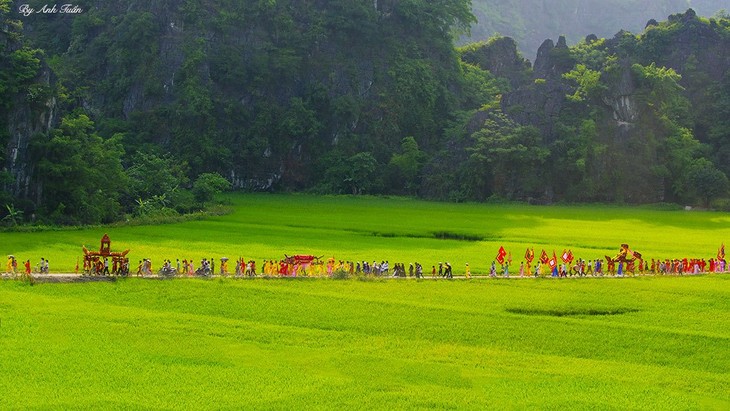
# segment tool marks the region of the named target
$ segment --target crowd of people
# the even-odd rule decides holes
[[[587,261],[579,258],[573,263],[568,264],[564,262],[551,265],[538,261],[534,267],[521,262],[517,273],[519,277],[531,276],[536,277],[565,277],[647,275],[674,275],[720,273],[730,272],[730,268],[724,259],[712,258],[708,260],[695,258],[695,259],[685,258],[681,259],[669,259],[661,260],[655,259],[624,262],[606,261],[599,259]],[[490,268],[490,277],[505,276],[510,277],[510,261],[499,264],[493,261]]]
[[[153,271],[152,260],[147,258],[140,260],[135,274],[142,277],[158,275],[165,276],[210,276],[214,275],[244,277],[330,277],[343,274],[383,277],[403,277],[424,278],[424,266],[419,262],[391,264],[388,260],[358,261],[314,258],[302,261],[290,258],[262,260],[261,273],[257,273],[257,262],[252,259],[237,258],[233,272],[229,271],[227,258],[222,256],[216,273],[216,258],[202,258],[196,268],[193,259],[164,260],[159,271]],[[489,270],[489,277],[568,277],[646,275],[679,275],[729,272],[730,268],[724,258],[687,258],[639,260],[624,262],[605,261],[600,259],[586,261],[579,258],[569,262],[549,264],[539,261],[533,266],[525,261],[521,262],[515,272],[510,261],[497,262],[492,260]],[[112,263],[106,258],[100,258],[90,262],[84,262],[83,275],[126,275],[130,274],[128,259],[113,259]],[[32,269],[30,259],[23,262],[22,271],[18,267],[18,260],[11,254],[7,259],[6,274],[49,273],[49,260],[44,258]],[[454,270],[450,262],[440,262],[431,266],[430,278],[453,278]],[[468,278],[473,276],[467,262],[463,272],[457,274]],[[78,262],[75,269],[78,275]]]
[[[311,262],[301,263],[290,259],[270,260],[263,260],[261,264],[261,273],[257,272],[256,260],[240,258],[235,261],[235,269],[231,272],[228,268],[228,258],[219,258],[219,269],[216,273],[216,259],[201,258],[197,269],[192,259],[164,260],[162,267],[157,274],[180,276],[209,276],[214,275],[244,277],[331,277],[338,274],[375,276],[379,277],[424,278],[424,266],[419,262],[391,264],[388,260],[356,262],[331,258],[327,260],[315,259]],[[644,260],[629,262],[621,262],[577,259],[569,264],[565,262],[556,264],[552,267],[539,261],[533,266],[523,261],[515,271],[511,271],[512,263],[505,260],[501,265],[492,260],[489,272],[490,277],[508,277],[512,276],[525,277],[575,277],[598,276],[651,275],[673,275],[711,273],[723,273],[729,270],[724,260],[713,259],[684,259]],[[453,278],[455,272],[450,262],[440,262],[431,266],[430,278]],[[145,276],[154,275],[150,259],[142,259],[138,267],[137,276]],[[456,274],[471,279],[472,273],[468,263],[466,263],[463,273]]]

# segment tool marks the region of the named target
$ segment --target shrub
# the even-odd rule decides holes
[[[339,269],[335,271],[334,271],[332,275],[332,278],[338,280],[345,280],[350,278],[350,273],[345,270]]]

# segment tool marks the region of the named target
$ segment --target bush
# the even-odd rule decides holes
[[[711,209],[715,210],[720,211],[730,212],[730,198],[723,198],[721,199],[716,199],[712,201],[710,205]]]
[[[192,192],[195,198],[195,200],[202,204],[209,202],[213,199],[214,195],[230,189],[231,185],[224,177],[216,173],[202,173],[195,181],[193,185]]]
[[[350,278],[350,273],[345,270],[340,269],[335,271],[334,271],[332,275],[332,278],[338,280],[345,280]]]
[[[197,205],[193,193],[189,190],[177,189],[172,191],[168,195],[168,199],[170,206],[178,212],[182,214],[186,214],[195,211]]]

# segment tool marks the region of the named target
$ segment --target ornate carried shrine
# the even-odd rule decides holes
[[[626,264],[626,271],[633,273],[635,272],[636,261],[641,269],[643,262],[642,254],[636,251],[632,251],[629,247],[629,244],[622,244],[618,254],[614,257],[605,256],[610,270],[613,265],[620,262]]]
[[[106,232],[101,240],[101,244],[98,252],[89,250],[84,246],[82,246],[84,254],[84,274],[110,274],[127,275],[129,272],[129,259],[126,257],[130,250],[128,249],[121,252],[111,252],[111,240]],[[109,261],[111,258],[111,267]]]
[[[279,275],[290,275],[297,276],[301,269],[305,273],[309,271],[311,266],[320,262],[321,257],[317,257],[313,255],[299,255],[289,256],[285,254],[285,259],[281,260],[279,268]]]

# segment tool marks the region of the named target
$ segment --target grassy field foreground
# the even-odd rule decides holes
[[[269,280],[181,280],[165,281],[124,279],[111,283],[29,285],[18,281],[0,281],[0,388],[3,408],[108,409],[415,409],[730,409],[730,275],[613,279],[424,281],[295,279]]]
[[[730,243],[730,213],[670,211],[648,208],[597,206],[534,206],[510,204],[496,205],[435,203],[401,198],[337,197],[298,195],[232,195],[228,197],[234,211],[230,215],[211,217],[205,220],[163,225],[110,227],[25,233],[0,231],[0,254],[15,254],[22,262],[29,258],[34,266],[43,257],[50,260],[51,272],[72,272],[78,258],[82,255],[81,245],[98,250],[100,237],[106,232],[111,236],[113,250],[131,249],[130,256],[133,268],[141,258],[152,258],[153,269],[158,269],[164,259],[191,259],[197,263],[203,258],[239,257],[258,260],[283,258],[284,254],[310,254],[352,261],[383,261],[408,263],[419,261],[427,272],[440,261],[452,263],[455,274],[463,273],[465,264],[469,262],[473,274],[486,274],[501,245],[512,253],[515,266],[519,264],[527,247],[533,247],[538,256],[542,249],[560,255],[563,249],[571,249],[576,257],[590,260],[616,254],[621,243],[627,243],[648,258],[713,258],[722,242]]]

